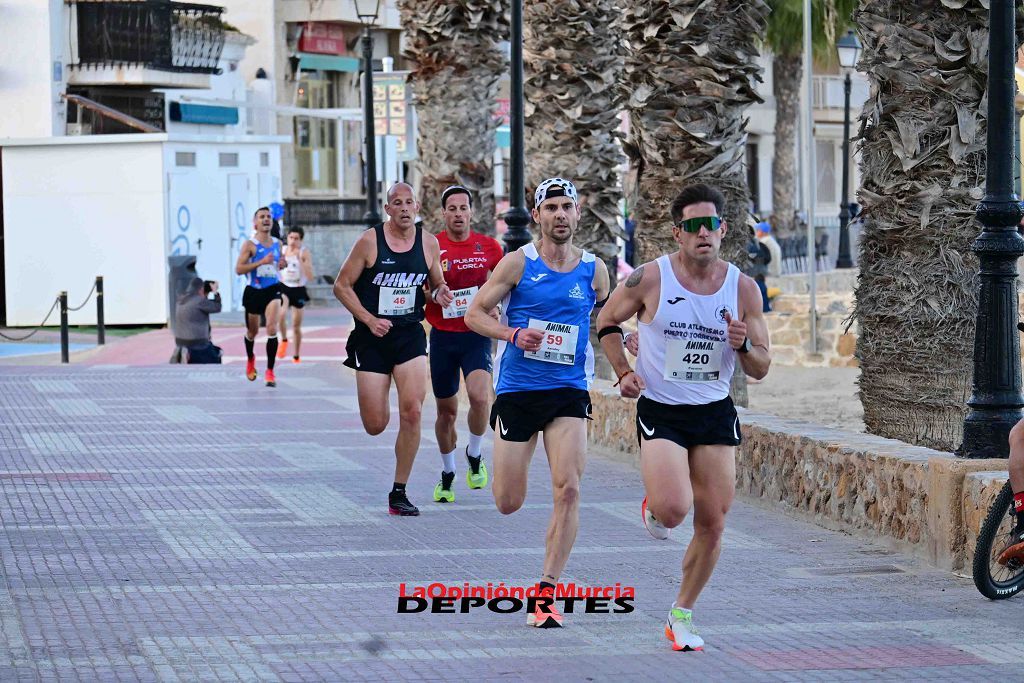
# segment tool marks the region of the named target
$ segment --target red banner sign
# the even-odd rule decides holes
[[[328,22],[306,22],[299,40],[298,48],[300,52],[335,55],[347,55],[345,36],[342,25]]]

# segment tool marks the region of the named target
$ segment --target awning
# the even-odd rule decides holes
[[[300,52],[298,55],[300,59],[299,64],[299,70],[314,70],[348,72],[359,72],[361,59],[352,57],[305,53]]]
[[[170,120],[186,123],[225,125],[234,125],[239,123],[238,108],[198,104],[188,104],[176,101],[170,101]]]

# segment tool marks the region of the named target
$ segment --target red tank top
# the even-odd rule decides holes
[[[437,235],[440,248],[440,261],[445,281],[451,290],[460,294],[447,310],[428,300],[426,307],[426,317],[431,326],[441,330],[455,332],[465,332],[469,330],[464,321],[465,310],[475,293],[472,289],[482,286],[503,255],[503,251],[499,243],[493,238],[471,231],[466,240],[460,242],[450,241],[447,232],[442,232]]]

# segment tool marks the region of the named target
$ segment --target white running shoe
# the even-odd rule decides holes
[[[647,498],[645,497],[642,504],[642,516],[645,527],[654,538],[660,540],[667,540],[670,535],[671,529],[658,522],[648,508],[647,503]]]
[[[674,607],[670,611],[664,634],[672,643],[672,649],[676,651],[703,651],[704,641],[698,634],[692,623],[692,611]]]

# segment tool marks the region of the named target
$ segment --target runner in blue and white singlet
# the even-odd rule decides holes
[[[541,239],[505,256],[474,298],[466,315],[466,324],[477,333],[500,340],[495,375],[496,398],[491,411],[491,426],[495,433],[493,490],[498,509],[506,515],[518,509],[525,499],[529,463],[542,432],[552,475],[554,506],[540,585],[542,594],[553,591],[572,548],[578,526],[579,488],[586,452],[586,420],[590,419],[591,405],[588,389],[593,376],[594,358],[589,339],[590,315],[596,303],[606,299],[610,280],[604,262],[571,244],[580,215],[575,186],[567,180],[552,177],[536,187],[533,217],[540,227]],[[561,626],[562,617],[552,605],[540,605],[527,616],[529,626]],[[501,301],[503,309],[498,321],[487,313]]]
[[[277,329],[279,321],[279,308],[281,300],[279,273],[282,257],[281,242],[270,234],[272,223],[270,209],[262,207],[255,212],[253,220],[254,236],[242,243],[236,264],[236,274],[244,276],[247,283],[243,293],[242,302],[246,315],[246,333],[244,338],[247,360],[245,373],[248,380],[254,381],[257,377],[254,341],[259,330],[261,317],[266,318],[267,344],[267,365],[265,380],[267,386],[276,386],[274,364],[278,348]]]
[[[720,217],[726,201],[722,192],[698,183],[682,189],[671,206],[672,235],[679,249],[637,268],[615,291],[598,317],[598,337],[617,377],[621,395],[639,399],[635,416],[642,474],[647,494],[640,507],[644,525],[655,539],[665,540],[695,504],[697,513],[693,536],[683,560],[685,571],[664,630],[674,650],[703,650],[704,642],[693,627],[692,608],[717,563],[725,520],[735,489],[735,447],[742,441],[739,420],[728,391],[737,362],[746,374],[758,380],[767,374],[770,364],[768,333],[758,284],[718,256],[728,226]],[[640,345],[634,372],[623,351],[621,324],[636,315]]]

